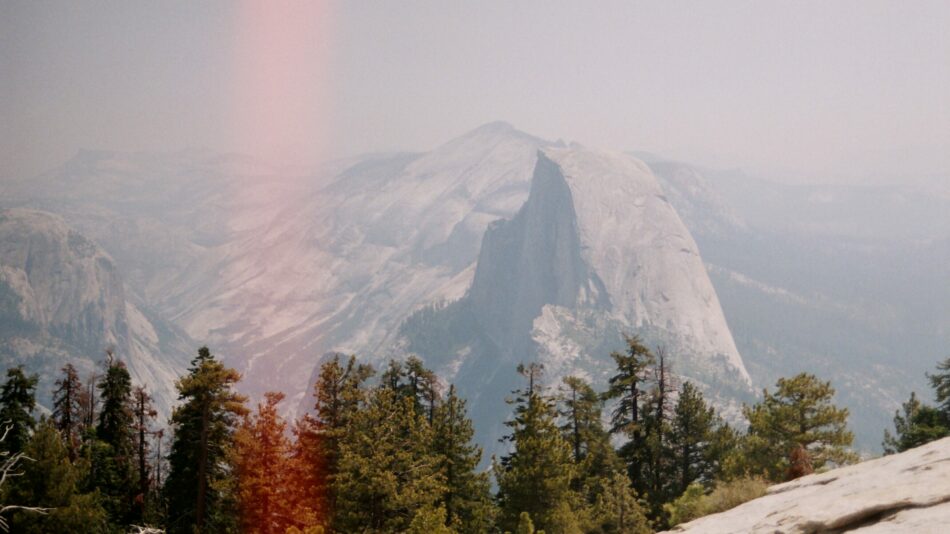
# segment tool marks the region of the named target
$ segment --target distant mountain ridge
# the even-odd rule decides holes
[[[293,175],[248,159],[196,151],[161,154],[84,153],[50,174],[9,187],[2,204],[37,207],[56,213],[107,249],[133,292],[150,309],[182,328],[198,344],[206,344],[247,375],[242,386],[252,394],[279,387],[307,406],[304,396],[313,369],[322,355],[336,350],[375,361],[418,351],[451,380],[485,381],[514,374],[515,363],[540,358],[549,363],[551,385],[566,372],[580,371],[600,381],[609,363],[609,351],[622,347],[622,332],[641,332],[682,360],[683,369],[733,399],[737,392],[750,392],[750,383],[693,240],[646,165],[631,157],[543,141],[503,123],[490,123],[426,153],[371,156],[322,169],[312,176]],[[465,368],[484,369],[473,360],[496,357],[499,350],[508,351],[494,375],[467,374]],[[536,168],[550,164],[552,194],[532,190]],[[520,286],[526,299],[510,308],[497,288]],[[487,325],[500,317],[514,317],[509,336]],[[505,244],[504,232],[521,232],[523,249],[515,251]],[[491,258],[493,249],[498,260],[522,262],[522,271],[511,271]],[[427,318],[438,324],[426,343],[420,328]],[[537,215],[519,231],[518,213],[525,209]],[[501,381],[492,393],[500,400],[508,390]],[[467,350],[473,357],[466,365],[456,357]],[[520,281],[505,287],[506,276],[518,274]],[[535,252],[547,254],[548,262],[530,256]]]
[[[924,375],[950,348],[950,285],[946,284],[950,252],[950,198],[938,191],[928,192],[917,187],[789,185],[776,184],[735,171],[710,170],[653,156],[649,163],[676,208],[695,237],[745,363],[757,386],[771,386],[777,378],[807,371],[833,382],[839,402],[849,408],[857,446],[863,451],[879,451],[882,432],[911,391],[927,392]]]

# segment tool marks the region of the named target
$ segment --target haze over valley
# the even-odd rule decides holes
[[[429,534],[649,534],[659,531],[769,532],[946,530],[950,487],[929,483],[950,441],[950,8],[943,1],[709,2],[603,1],[589,4],[527,0],[377,2],[225,0],[194,2],[22,2],[0,2],[0,367],[0,532],[331,534],[347,532]],[[827,499],[848,501],[816,510]]]

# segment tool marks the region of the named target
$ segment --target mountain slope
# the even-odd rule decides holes
[[[564,148],[548,147],[539,151],[528,198],[514,217],[491,224],[486,232],[470,289],[463,298],[443,306],[422,310],[409,319],[402,328],[407,350],[421,355],[442,374],[459,385],[477,421],[494,421],[495,427],[479,429],[481,443],[494,443],[504,430],[496,414],[507,411],[503,400],[510,390],[520,387],[514,368],[521,362],[538,361],[545,365],[545,383],[555,388],[566,374],[582,375],[602,387],[613,370],[610,351],[623,349],[623,334],[639,334],[654,346],[663,346],[678,374],[700,382],[721,407],[735,408],[735,400],[749,397],[751,384],[694,243],[645,164],[628,156],[578,147]]]
[[[923,375],[945,356],[950,340],[950,289],[945,282],[950,228],[944,223],[950,204],[938,194],[921,203],[915,191],[883,187],[779,186],[731,172],[702,170],[685,163],[667,162],[654,157],[650,164],[678,212],[691,214],[683,219],[697,240],[735,339],[755,384],[770,386],[780,377],[808,371],[832,382],[837,391],[836,401],[849,409],[858,449],[879,452],[882,430],[890,425],[894,413],[913,390],[925,395],[930,389]],[[920,206],[920,213],[908,213],[908,206]]]
[[[246,374],[241,387],[253,394],[279,387],[305,406],[307,382],[320,356],[332,351],[354,353],[376,363],[414,350],[452,379],[484,383],[496,374],[478,375],[468,367],[510,377],[517,361],[543,358],[555,376],[571,368],[586,369],[597,379],[609,370],[609,352],[622,346],[621,332],[638,332],[667,347],[684,369],[727,396],[750,390],[746,374],[693,241],[646,166],[627,156],[564,147],[530,136],[506,124],[492,122],[426,153],[373,155],[322,168],[314,176],[302,176],[240,158],[193,151],[162,155],[87,153],[35,181],[21,183],[3,203],[52,209],[102,244],[129,279],[137,297]],[[554,168],[551,194],[530,191],[539,161]],[[494,249],[504,261],[524,262],[513,285],[506,286],[507,267],[489,257]],[[506,246],[503,226],[523,236],[521,251]],[[510,306],[500,287],[523,288],[520,302]],[[531,210],[533,223],[519,230],[518,212]],[[500,381],[495,392],[508,390]]]
[[[175,398],[174,383],[185,367],[192,344],[178,329],[162,321],[130,299],[119,272],[111,258],[93,242],[69,227],[58,216],[38,211],[12,209],[0,211],[0,357],[4,366],[23,364],[28,372],[39,372],[38,399],[46,406],[61,367],[68,361],[75,365],[84,379],[89,373],[102,370],[96,366],[104,357],[103,350],[114,347],[116,356],[126,363],[135,382],[147,385],[156,398],[156,407],[167,415]]]

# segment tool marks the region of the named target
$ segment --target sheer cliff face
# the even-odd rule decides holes
[[[546,304],[574,308],[582,295],[594,297],[593,304],[599,308],[609,308],[600,280],[592,280],[587,265],[581,256],[581,246],[572,194],[558,166],[540,152],[533,176],[530,195],[521,210],[510,220],[498,221],[491,225],[484,236],[469,297],[474,314],[485,329],[486,335],[512,359],[523,358],[527,347],[526,343],[534,322]]]
[[[684,374],[728,383],[740,390],[751,384],[694,242],[646,165],[627,155],[576,148],[547,148],[539,153],[527,202],[512,219],[496,222],[486,231],[468,299],[472,315],[507,360],[519,361],[535,353],[554,370],[602,375],[606,354],[596,354],[605,339],[619,340],[621,332],[642,334],[655,343],[664,345]]]
[[[14,315],[24,322],[58,337],[71,339],[76,345],[87,350],[102,350],[101,343],[126,346],[129,339],[129,325],[124,307],[125,296],[121,281],[110,258],[88,239],[67,227],[60,219],[41,212],[9,209],[0,215],[0,282],[17,302]],[[14,312],[10,307],[5,313]]]
[[[623,334],[639,334],[652,346],[663,346],[676,373],[702,383],[710,397],[732,417],[736,399],[748,395],[752,386],[694,242],[644,163],[625,155],[579,148],[544,147],[538,151],[527,198],[520,209],[509,218],[496,221],[485,230],[472,281],[464,297],[446,306],[417,312],[402,327],[405,350],[422,355],[440,374],[457,383],[478,423],[479,441],[491,449],[504,431],[496,414],[508,411],[503,399],[512,390],[521,386],[514,370],[519,362],[538,361],[545,366],[544,382],[555,387],[565,375],[580,375],[602,388],[614,368],[609,352],[623,349]]]
[[[96,370],[106,348],[113,348],[117,357],[126,362],[135,381],[148,385],[162,411],[167,413],[175,398],[174,381],[185,362],[190,343],[173,327],[151,317],[129,299],[122,279],[112,260],[101,248],[52,214],[31,210],[12,209],[0,211],[0,360],[6,366],[23,364],[28,372],[39,372],[41,379],[37,394],[41,402],[45,401],[64,364],[71,361],[84,376]]]
[[[665,196],[657,180],[644,163],[624,154],[578,148],[546,150],[550,157],[560,168],[573,197],[582,256],[596,280],[601,280],[610,303],[609,317],[628,328],[639,328],[657,333],[674,358],[694,367],[703,367],[703,371],[749,387],[750,381],[693,238]]]

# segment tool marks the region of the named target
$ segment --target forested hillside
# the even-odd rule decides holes
[[[847,410],[834,406],[832,385],[806,373],[782,379],[755,404],[743,407],[747,428],[731,427],[691,382],[678,382],[663,351],[650,349],[638,337],[628,337],[626,350],[610,354],[615,366],[605,391],[595,391],[586,380],[572,375],[555,384],[546,380],[543,365],[527,362],[510,371],[522,385],[507,398],[509,411],[498,415],[508,429],[501,457],[492,457],[490,471],[478,469],[483,450],[475,444],[465,398],[413,356],[376,369],[353,356],[337,355],[323,364],[313,387],[312,411],[290,422],[279,414],[284,394],[271,391],[254,407],[234,389],[242,377],[202,347],[176,386],[180,400],[166,425],[151,405],[150,384],[134,384],[120,356],[109,353],[96,380],[83,382],[73,366],[66,364],[54,386],[52,414],[35,417],[37,378],[16,367],[9,369],[0,394],[0,417],[6,424],[2,442],[5,476],[0,489],[4,527],[14,532],[126,532],[130,531],[287,533],[348,532],[506,532],[593,533],[650,532],[733,506],[764,493],[766,485],[855,462]],[[941,405],[929,408],[912,397],[885,436],[885,447],[894,453],[948,435],[949,360],[929,376]]]

